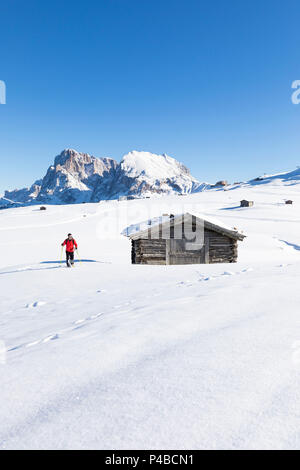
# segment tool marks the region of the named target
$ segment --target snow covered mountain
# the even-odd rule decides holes
[[[67,204],[116,199],[121,196],[148,197],[157,194],[161,195],[180,194],[189,194],[209,189],[222,189],[222,185],[213,185],[199,182],[191,174],[188,168],[173,158],[165,154],[159,155],[148,152],[133,151],[125,155],[120,163],[109,157],[97,158],[85,153],[80,153],[72,149],[66,149],[57,156],[43,178],[34,182],[31,187],[7,191],[0,199],[0,209],[15,206],[33,204]],[[264,184],[271,185],[294,185],[300,182],[300,167],[293,171],[272,175],[264,175],[246,182],[228,185],[227,189]]]
[[[29,188],[25,188],[20,190],[6,191],[4,195],[4,200],[27,204],[34,203],[69,203],[93,201],[95,198],[94,193],[101,184],[104,193],[109,193],[117,163],[115,160],[108,158],[96,158],[84,153],[79,153],[71,149],[67,149],[55,158],[53,165],[49,167],[46,174],[43,179],[37,181]]]
[[[67,149],[55,158],[54,163],[48,170],[43,179],[37,181],[29,188],[4,192],[4,197],[0,199],[0,208],[17,204],[48,203],[57,204],[88,202],[97,202],[102,199],[114,199],[120,196],[142,196],[154,194],[192,193],[201,190],[204,186],[195,179],[184,165],[173,158],[164,154],[158,155],[147,152],[133,151],[124,156],[120,163],[111,158],[97,158],[85,153],[80,153],[71,149]]]
[[[190,174],[190,172],[186,166],[166,154],[158,155],[147,152],[133,151],[124,156],[117,170],[115,182],[115,188],[118,194],[131,195],[140,195],[163,194],[181,193],[185,194],[199,191],[204,185],[200,183]]]

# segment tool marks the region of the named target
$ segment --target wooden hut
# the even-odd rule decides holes
[[[290,205],[294,204],[293,203],[293,201],[291,200],[287,200],[286,199],[285,204]]]
[[[132,264],[152,264],[161,265],[194,264],[221,263],[232,263],[237,261],[237,244],[238,240],[243,240],[245,236],[237,231],[229,229],[188,213],[170,217],[157,223],[149,228],[133,233],[129,235],[132,243]]]
[[[228,184],[227,180],[221,180],[217,182],[216,182],[215,186],[217,187],[218,186],[224,187],[228,185]]]
[[[251,207],[255,204],[254,203],[253,201],[243,200],[241,201],[240,202],[240,207]]]

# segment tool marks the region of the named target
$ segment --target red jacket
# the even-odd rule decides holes
[[[70,239],[67,238],[63,243],[62,246],[66,245],[66,251],[69,252],[74,252],[74,246],[75,246],[77,250],[77,243],[74,238]]]

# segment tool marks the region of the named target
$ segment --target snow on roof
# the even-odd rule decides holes
[[[191,213],[182,213],[174,214],[173,220],[176,224],[176,219],[181,220],[182,215],[189,216],[194,216],[199,219],[203,220],[207,227],[209,227],[220,232],[223,232],[230,236],[234,238],[242,239],[246,236],[240,233],[235,229],[227,226],[222,222],[215,218],[201,214],[197,212]],[[133,238],[141,235],[145,232],[147,232],[150,227],[152,228],[170,221],[170,214],[166,214],[161,216],[155,217],[139,223],[130,225],[123,230],[122,234],[128,237]]]

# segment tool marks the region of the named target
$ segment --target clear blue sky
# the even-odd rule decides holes
[[[249,178],[265,172],[275,172],[300,165],[300,107],[291,103],[291,82],[300,78],[300,3],[295,0],[206,0],[111,0],[85,1],[12,0],[1,3],[0,30],[0,79],[7,83],[7,105],[0,105],[0,148],[1,164],[0,191],[28,185],[43,175],[55,156],[63,149],[69,147],[98,156],[110,156],[120,160],[122,155],[133,149],[168,154],[184,162],[199,180],[214,181],[221,178],[232,180]]]

